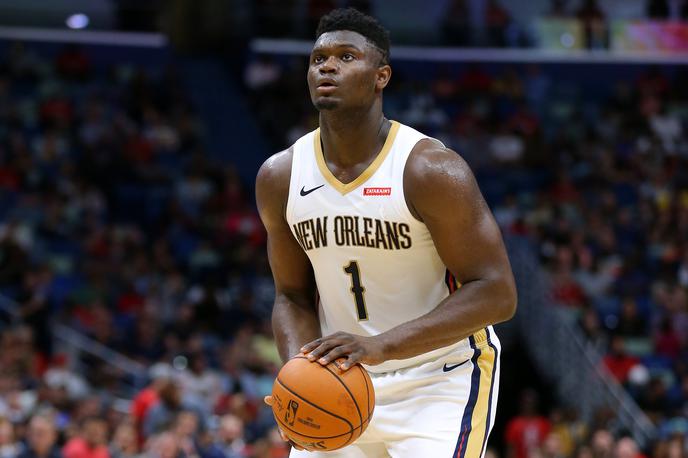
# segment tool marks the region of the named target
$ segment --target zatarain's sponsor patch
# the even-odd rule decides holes
[[[391,192],[392,188],[390,187],[367,187],[363,189],[363,194],[367,196],[387,196],[391,195]]]

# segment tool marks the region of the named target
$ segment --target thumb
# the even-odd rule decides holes
[[[264,403],[268,405],[268,406],[272,406],[273,404],[273,397],[269,395],[264,397]]]

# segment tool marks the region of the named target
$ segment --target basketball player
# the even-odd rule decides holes
[[[343,370],[361,362],[371,375],[376,391],[376,405],[371,425],[355,443],[337,451],[308,453],[318,447],[297,443],[291,457],[401,458],[482,457],[494,420],[498,389],[500,344],[491,325],[512,318],[516,305],[515,284],[500,233],[465,160],[443,144],[384,116],[382,93],[390,80],[389,35],[376,20],[353,9],[339,9],[321,18],[310,60],[307,77],[312,102],[319,111],[319,129],[302,137],[293,146],[265,161],[258,174],[256,188],[259,211],[268,233],[268,253],[277,291],[272,325],[283,360],[304,352],[316,364],[326,364],[335,359],[344,357]]]

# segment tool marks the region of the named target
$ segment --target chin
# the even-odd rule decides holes
[[[320,111],[337,109],[336,108],[340,105],[334,100],[325,98],[326,99],[319,99],[313,102],[316,109]]]

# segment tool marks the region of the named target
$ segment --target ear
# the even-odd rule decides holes
[[[382,91],[386,87],[390,80],[392,73],[392,68],[388,65],[384,65],[377,68],[376,83],[376,91]]]

